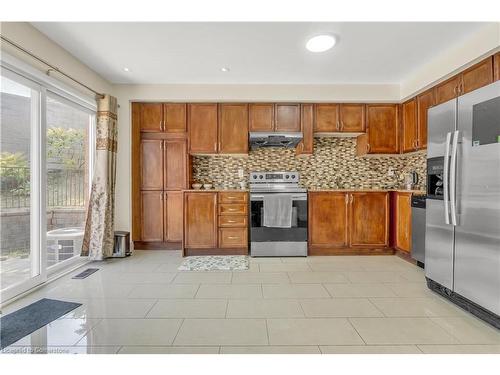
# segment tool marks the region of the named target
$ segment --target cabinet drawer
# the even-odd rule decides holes
[[[248,233],[246,228],[219,228],[219,248],[236,248],[247,247],[248,242],[247,237]]]
[[[237,215],[239,216],[233,215],[227,215],[225,216],[219,216],[218,221],[218,226],[221,227],[247,227],[248,219],[246,215]]]
[[[230,203],[226,204],[219,204],[218,207],[218,211],[219,215],[246,215],[247,213],[247,205],[245,204],[237,204]]]
[[[246,203],[248,198],[248,194],[244,192],[220,192],[219,195],[219,202],[222,203]]]

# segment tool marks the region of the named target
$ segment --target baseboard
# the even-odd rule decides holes
[[[138,241],[134,241],[134,251],[147,250],[182,250],[182,243],[180,242],[150,242]]]
[[[340,255],[393,255],[395,251],[393,248],[353,248],[349,247],[339,248],[321,248],[310,246],[308,253],[309,256]]]
[[[203,249],[195,248],[185,248],[183,254],[184,256],[203,255],[248,255],[248,248],[201,248]]]

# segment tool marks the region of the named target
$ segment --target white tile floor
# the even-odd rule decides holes
[[[74,280],[68,275],[5,307],[3,313],[8,313],[44,297],[79,302],[83,305],[7,348],[3,352],[70,353],[500,353],[500,332],[428,290],[422,270],[394,256],[360,256],[251,259],[249,271],[227,272],[178,272],[177,268],[182,260],[179,252],[157,251],[136,251],[132,257],[93,264],[100,271],[83,280]]]

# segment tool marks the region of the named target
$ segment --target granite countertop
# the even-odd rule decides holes
[[[238,192],[247,193],[250,191],[247,189],[244,190],[240,189],[232,189],[216,188],[218,189],[213,188],[211,189],[183,189],[184,192]]]

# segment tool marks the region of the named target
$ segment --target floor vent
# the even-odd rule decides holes
[[[74,279],[83,279],[89,276],[99,270],[98,268],[89,268],[71,278]]]

